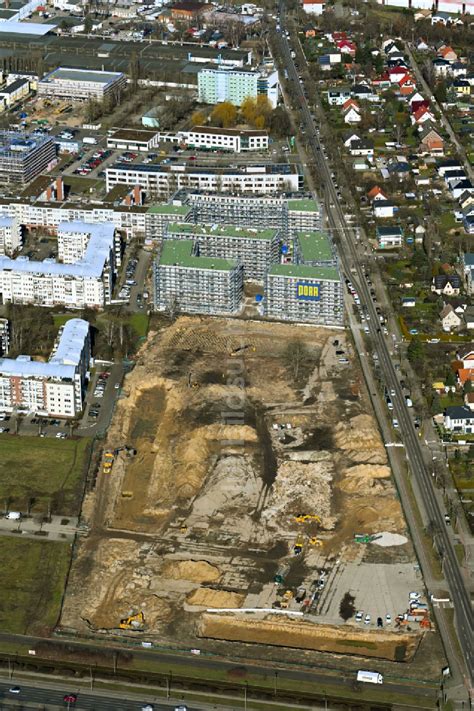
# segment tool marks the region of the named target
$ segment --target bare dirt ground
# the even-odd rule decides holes
[[[407,532],[391,479],[384,446],[373,418],[358,367],[339,364],[334,341],[352,357],[343,332],[258,322],[183,317],[157,334],[151,334],[126,382],[104,449],[114,449],[127,443],[138,451],[133,458],[121,451],[110,474],[99,473],[95,489],[86,496],[82,512],[91,534],[81,541],[72,568],[61,621],[62,627],[117,634],[120,618],[143,611],[145,621],[142,631],[119,631],[125,635],[146,635],[146,639],[172,640],[196,646],[198,636],[285,645],[285,624],[305,648],[364,654],[364,646],[354,642],[359,628],[344,626],[353,641],[336,634],[329,648],[318,628],[318,583],[344,562],[362,562],[370,546],[354,543],[354,533]],[[370,637],[371,656],[395,659],[395,648],[406,650],[398,659],[409,658],[419,642],[420,632],[377,633],[374,622],[359,633]],[[277,604],[283,611],[274,626],[275,615],[261,621],[262,635],[240,614],[214,621],[204,616],[207,608],[271,608]],[[410,543],[399,548],[380,548],[378,555],[384,563],[414,560]],[[303,343],[305,356],[299,364],[285,355],[294,338]],[[305,611],[304,622],[285,617],[288,611]],[[305,587],[304,599],[296,603],[294,597],[297,586]],[[298,523],[294,518],[301,513],[320,517]],[[281,574],[281,585],[274,584],[275,574]],[[294,545],[301,545],[301,554],[294,554]]]

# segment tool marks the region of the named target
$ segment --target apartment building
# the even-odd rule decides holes
[[[0,131],[0,180],[6,183],[26,183],[33,179],[52,164],[56,157],[56,148],[53,138],[46,136],[36,136],[10,131]]]
[[[10,335],[9,320],[5,318],[0,318],[0,356],[4,356],[8,353],[10,344]]]
[[[342,283],[337,267],[331,266],[311,266],[304,264],[276,264],[271,267],[266,276],[265,301],[265,314],[268,318],[287,321],[335,326],[343,325],[344,317],[344,309]]]
[[[247,97],[255,97],[260,94],[266,95],[274,109],[277,105],[279,93],[278,74],[275,70],[264,73],[256,70],[220,66],[203,68],[198,73],[198,99],[199,103],[216,104],[224,101],[228,101],[239,107]]]
[[[321,216],[319,207],[316,201],[311,198],[288,198],[284,195],[270,196],[234,195],[230,194],[195,192],[183,192],[175,197],[193,208],[193,220],[198,223],[217,223],[259,228],[271,228],[278,229],[284,237],[288,237],[297,231],[314,231],[319,229]]]
[[[244,279],[252,279],[263,281],[268,268],[279,260],[280,240],[280,234],[278,230],[271,228],[267,229],[245,228],[237,226],[215,224],[210,226],[186,223],[182,224],[169,224],[167,228],[166,239],[180,239],[187,240],[192,239],[196,245],[196,254],[203,257],[235,260],[244,267]]]
[[[154,265],[154,305],[157,310],[167,310],[206,314],[222,314],[227,315],[236,313],[241,309],[243,294],[243,267],[236,260],[197,256],[195,244],[192,240],[164,240],[161,252]]]
[[[157,195],[169,195],[183,188],[216,192],[227,191],[235,193],[267,194],[277,192],[298,192],[303,186],[303,175],[296,164],[274,164],[252,165],[224,169],[213,167],[192,167],[176,164],[165,166],[161,164],[119,164],[106,168],[106,187],[108,192],[116,185],[124,184],[133,186],[139,184],[147,191]]]
[[[326,233],[318,231],[316,232],[298,232],[295,239],[295,258],[296,263],[311,266],[337,266],[337,259],[334,247],[330,239]]]
[[[190,148],[215,150],[230,151],[237,153],[249,151],[255,151],[268,150],[269,137],[267,132],[263,130],[246,130],[217,128],[211,127],[197,126],[188,131],[180,131],[176,136]]]
[[[147,238],[155,239],[164,237],[166,233],[167,227],[170,223],[182,223],[191,221],[193,215],[193,211],[191,207],[187,205],[177,204],[156,204],[150,206],[147,210],[145,217],[146,231]]]
[[[11,256],[15,251],[21,247],[22,243],[22,227],[18,220],[7,215],[0,215],[0,255],[4,255]]]
[[[47,362],[35,361],[29,356],[23,354],[15,359],[0,358],[0,410],[10,412],[15,410],[49,416],[66,417],[74,417],[82,411],[88,369],[90,360],[90,346],[89,323],[81,319],[70,319],[60,330],[50,358]]]
[[[116,232],[113,224],[91,224],[80,222],[65,222],[58,225],[58,254],[59,262],[49,259],[39,262],[30,260],[26,257],[11,259],[7,257],[0,257],[0,294],[5,302],[51,307],[59,304],[71,309],[86,308],[102,308],[111,301],[115,274],[120,262],[120,237]]]
[[[73,100],[84,100],[95,99],[101,101],[108,95],[123,90],[126,84],[126,76],[121,72],[111,72],[105,71],[59,67],[49,73],[38,82],[38,93],[39,97],[56,98],[61,98]]]

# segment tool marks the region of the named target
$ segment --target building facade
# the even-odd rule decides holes
[[[15,251],[21,247],[22,243],[22,227],[18,220],[7,215],[6,216],[0,215],[0,255],[11,256]]]
[[[197,126],[188,131],[180,131],[176,136],[190,148],[230,151],[237,153],[248,151],[253,151],[268,150],[268,133],[263,130],[245,130],[217,128],[211,127]]]
[[[264,75],[258,71],[219,66],[215,68],[202,68],[198,74],[198,99],[199,103],[215,104],[228,101],[239,107],[247,97],[257,97],[257,95],[266,95],[274,109],[277,105],[279,96],[278,73],[274,71]]]
[[[14,259],[0,256],[0,293],[4,302],[35,305],[49,307],[60,305],[73,309],[86,308],[102,308],[111,301],[115,274],[120,262],[120,239],[112,224],[89,224],[80,222],[62,223],[58,226],[58,242],[60,262],[47,259],[40,262],[32,261],[25,257]]]
[[[53,138],[46,136],[35,136],[9,131],[0,131],[0,180],[6,183],[18,183],[23,184],[32,180],[49,166],[56,159],[56,149]]]
[[[39,97],[56,98],[63,98],[73,100],[82,100],[95,99],[101,101],[107,95],[124,89],[126,84],[126,76],[121,72],[96,71],[63,67],[58,67],[38,82],[38,93]]]
[[[116,185],[140,185],[147,191],[157,195],[169,195],[182,188],[207,191],[225,191],[256,194],[279,193],[287,191],[298,192],[303,186],[303,175],[295,164],[275,164],[253,165],[224,169],[209,167],[202,168],[180,165],[168,166],[148,164],[143,165],[131,164],[117,164],[106,169],[106,186],[108,191]]]
[[[81,319],[71,319],[61,328],[50,359],[46,362],[35,361],[29,356],[19,356],[15,359],[0,358],[0,409],[7,412],[18,411],[58,417],[75,417],[83,409],[83,400],[86,387],[86,380],[90,359],[90,347],[89,324]]]
[[[204,257],[234,260],[244,266],[244,279],[252,279],[263,281],[268,268],[279,260],[280,235],[277,229],[265,229],[245,228],[227,225],[215,225],[209,226],[187,223],[183,224],[168,224],[166,239],[192,239],[195,243],[197,255]]]
[[[342,284],[338,269],[334,267],[315,267],[302,264],[279,264],[271,267],[267,274],[265,293],[265,314],[268,318],[287,321],[333,326],[342,326],[344,321],[344,308]]]
[[[222,314],[227,315],[236,313],[241,309],[243,293],[243,267],[234,260],[196,256],[195,245],[192,240],[164,240],[161,252],[154,265],[154,308],[161,311],[167,310],[206,314]]]

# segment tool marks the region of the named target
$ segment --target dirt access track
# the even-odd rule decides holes
[[[342,331],[235,320],[183,317],[149,337],[128,377],[104,449],[113,449],[127,443],[138,451],[133,458],[122,452],[116,458],[110,475],[99,470],[96,486],[84,502],[83,515],[91,530],[88,537],[81,539],[70,577],[61,623],[64,628],[106,634],[118,634],[203,647],[205,637],[260,642],[269,645],[303,646],[307,649],[352,653],[401,660],[410,658],[419,641],[421,632],[378,632],[374,624],[361,630],[353,621],[344,625],[345,634],[321,634],[318,602],[326,575],[345,561],[362,562],[368,546],[353,543],[354,533],[406,532],[401,510],[392,485],[386,456],[349,343]],[[250,635],[248,617],[237,611],[212,622],[205,610],[252,608],[269,609]],[[412,561],[409,543],[401,549],[384,548],[382,561]],[[145,624],[138,630],[118,630],[119,619],[142,611]],[[305,587],[304,600],[295,601],[296,587]],[[350,365],[339,362],[341,348],[350,360]],[[297,514],[312,515],[304,522],[295,521]],[[279,608],[278,625],[271,608]],[[295,556],[294,545],[302,547]]]

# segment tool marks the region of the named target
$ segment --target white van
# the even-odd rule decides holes
[[[379,684],[383,684],[383,676],[378,673],[369,671],[359,670],[357,673],[357,681],[369,683]]]
[[[14,511],[10,511],[6,514],[5,518],[8,520],[20,520],[21,518],[21,513],[19,512]]]

